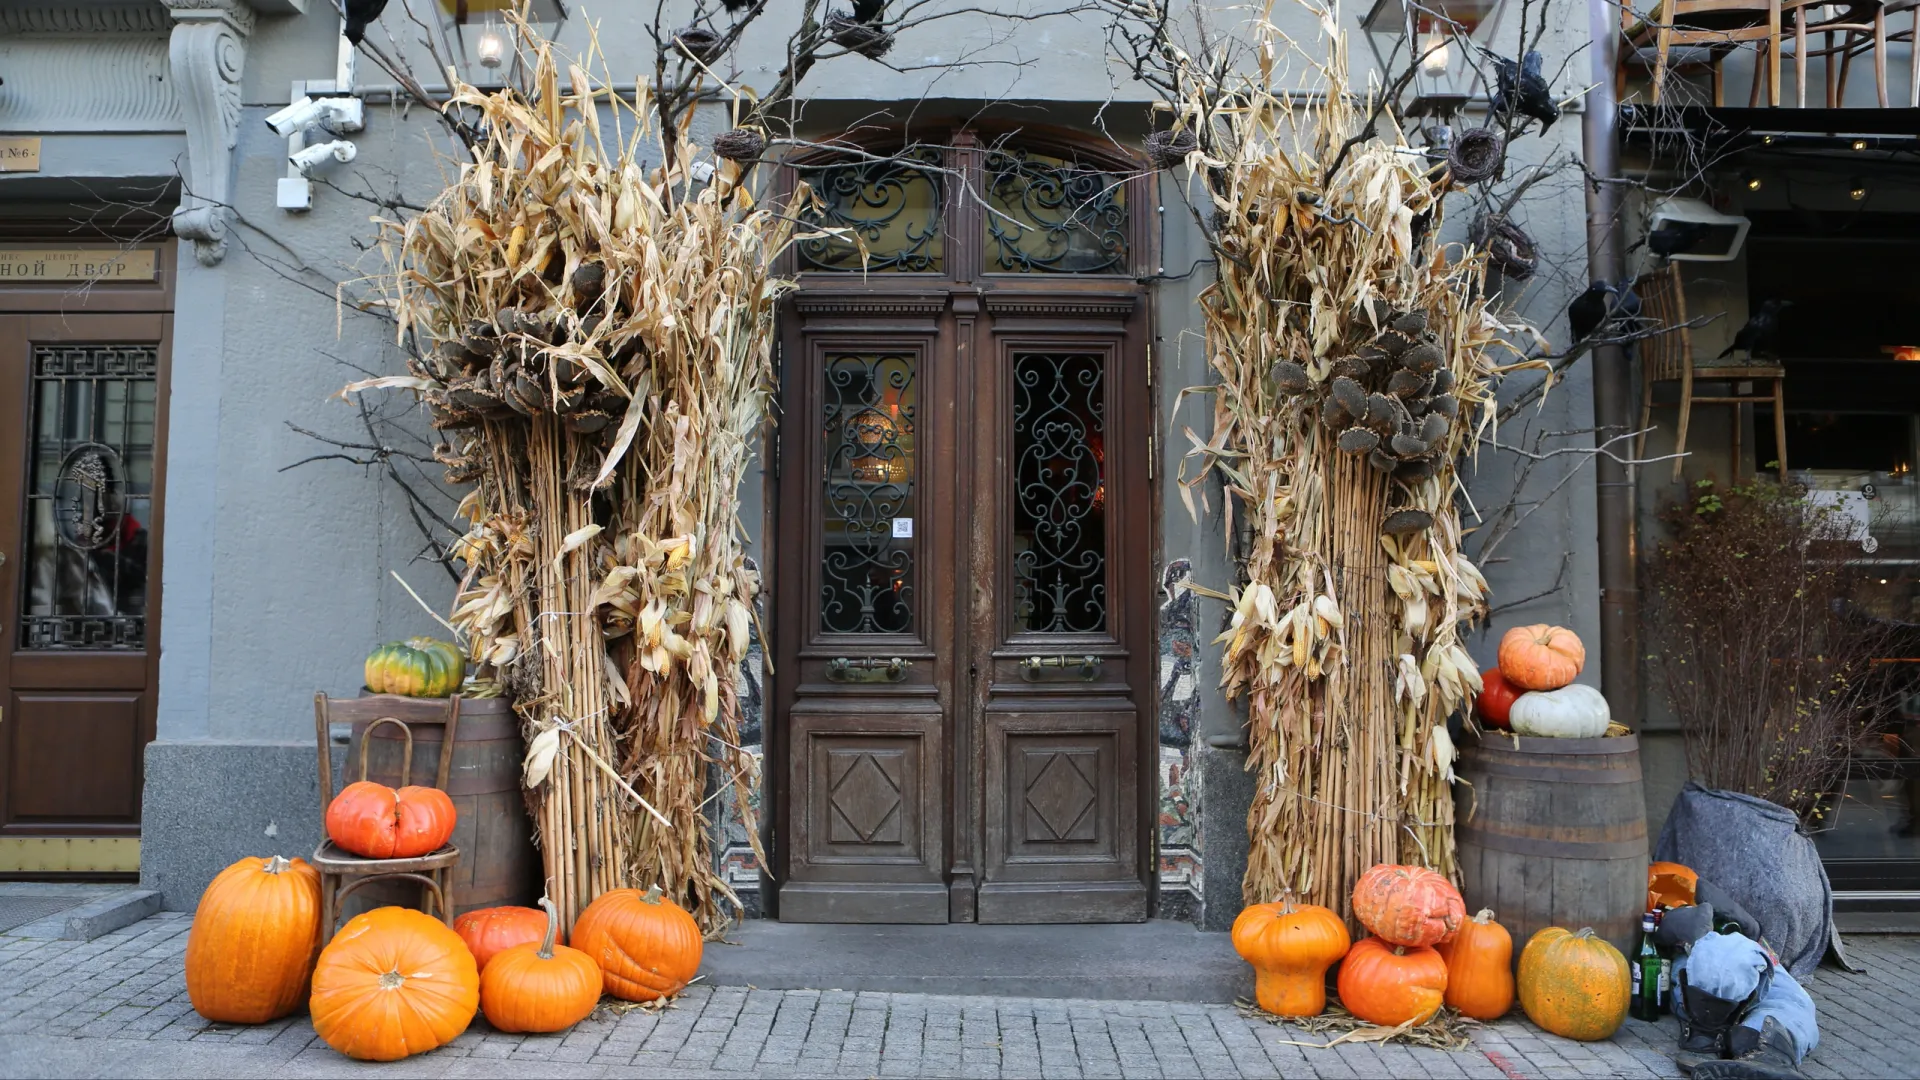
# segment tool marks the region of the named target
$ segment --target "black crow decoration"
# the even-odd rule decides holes
[[[363,41],[367,27],[378,20],[389,0],[343,0],[343,35],[353,44],[357,46]]]
[[[1497,85],[1491,108],[1494,113],[1513,113],[1539,120],[1543,135],[1559,117],[1560,111],[1543,76],[1543,59],[1538,51],[1528,50],[1518,64],[1504,56],[1493,56]]]
[[[1779,328],[1779,318],[1784,309],[1792,305],[1792,301],[1769,299],[1762,302],[1758,310],[1753,312],[1746,324],[1737,332],[1732,342],[1717,358],[1724,359],[1737,350],[1743,350],[1751,361],[1759,351],[1770,345]]]
[[[1582,293],[1574,298],[1568,308],[1568,320],[1573,340],[1577,342],[1587,339],[1606,322],[1615,287],[1604,281],[1595,281]]]
[[[854,0],[852,10],[852,18],[859,23],[871,26],[878,26],[883,19],[886,0]]]

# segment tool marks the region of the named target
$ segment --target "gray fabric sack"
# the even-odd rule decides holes
[[[1653,859],[1684,864],[1731,896],[1758,921],[1766,942],[1777,951],[1781,965],[1798,978],[1813,973],[1830,948],[1841,965],[1850,970],[1833,920],[1831,886],[1812,839],[1801,831],[1797,817],[1782,806],[1753,796],[1708,788],[1690,780],[1676,799],[1659,838]]]

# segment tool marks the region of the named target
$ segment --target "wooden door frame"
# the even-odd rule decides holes
[[[165,520],[177,241],[148,239],[151,233],[114,238],[111,232],[95,231],[76,238],[70,222],[14,220],[0,223],[0,240],[65,248],[90,247],[113,250],[136,245],[155,249],[156,277],[148,282],[103,282],[82,287],[64,282],[0,286],[0,322],[17,324],[24,346],[34,342],[157,343],[155,378],[155,452],[149,538],[144,677],[146,686],[137,735],[141,750],[157,736],[157,705],[163,628]],[[31,451],[30,368],[22,367],[20,383],[0,388],[0,419],[17,418],[16,438],[23,471],[0,477],[0,513],[11,514],[18,548],[25,547],[24,466]],[[8,673],[6,686],[12,687],[13,656],[20,619],[20,566],[0,567],[9,579],[0,588],[0,617],[6,632],[0,635],[0,664]],[[143,823],[130,825],[12,826],[5,836],[139,837]],[[144,796],[144,761],[134,763],[134,804],[139,808]],[[6,798],[7,777],[0,773],[0,801]],[[50,682],[28,689],[65,689]],[[21,553],[8,551],[9,561]]]
[[[1127,404],[1123,447],[1141,499],[1112,551],[1115,585],[1132,600],[1111,609],[1125,624],[1114,626],[1114,636],[1133,657],[1129,688],[1138,711],[1135,739],[1136,848],[1148,915],[1157,903],[1158,718],[1158,643],[1153,624],[1153,559],[1162,535],[1159,490],[1150,448],[1154,429],[1151,292],[1144,283],[1158,257],[1156,177],[1145,167],[1064,134],[1023,136],[1022,146],[1102,158],[1127,171],[1130,257],[1124,273],[1093,275],[986,273],[981,266],[982,244],[954,239],[975,234],[984,225],[977,205],[950,180],[942,218],[949,232],[943,273],[799,273],[790,253],[780,268],[802,284],[783,304],[777,341],[780,414],[762,445],[773,474],[763,506],[769,601],[775,605],[762,730],[763,838],[771,866],[761,868],[761,897],[766,915],[780,917],[780,891],[793,856],[794,818],[789,720],[801,674],[779,662],[810,610],[802,590],[814,586],[817,570],[806,565],[805,528],[817,527],[816,507],[783,507],[786,468],[810,459],[788,441],[815,438],[803,374],[814,371],[813,340],[870,335],[878,342],[926,334],[937,366],[951,373],[954,398],[939,404],[953,420],[939,450],[973,462],[986,436],[973,403],[975,363],[999,363],[999,340],[1010,336],[1069,348],[1074,341],[1112,343],[1118,374],[1142,373],[1115,388]],[[981,830],[986,677],[966,686],[962,677],[978,651],[969,592],[974,568],[954,566],[950,591],[953,639],[940,659],[953,699],[948,719],[946,855],[952,922],[972,921],[985,849]],[[950,140],[965,184],[978,182],[980,137],[959,129]],[[973,469],[956,468],[951,499],[963,515],[974,504]],[[967,547],[977,553],[990,538],[975,536]]]

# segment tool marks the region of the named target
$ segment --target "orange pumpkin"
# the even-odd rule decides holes
[[[1490,727],[1503,730],[1509,728],[1509,712],[1514,701],[1523,691],[1510,683],[1496,666],[1482,673],[1483,690],[1475,699],[1475,713]]]
[[[1512,940],[1508,931],[1494,919],[1491,909],[1482,909],[1471,919],[1465,922],[1452,940],[1435,946],[1447,964],[1445,1003],[1468,1017],[1484,1021],[1496,1020],[1510,1011],[1515,995]]]
[[[480,1005],[490,1025],[503,1032],[558,1032],[589,1016],[598,1004],[603,990],[603,976],[597,963],[585,953],[555,943],[559,931],[557,913],[550,899],[540,898],[547,922],[541,942],[515,945],[495,955],[480,976]]]
[[[1356,918],[1373,934],[1394,945],[1426,946],[1450,939],[1466,918],[1464,903],[1455,887],[1443,876],[1426,868],[1381,863],[1364,872],[1353,889],[1352,906]]]
[[[1672,908],[1690,906],[1696,903],[1698,876],[1689,866],[1671,862],[1654,862],[1649,865],[1647,910],[1652,910],[1661,907]]]
[[[408,786],[396,790],[367,780],[348,784],[329,805],[325,820],[328,835],[339,848],[370,859],[412,858],[432,853],[445,845],[453,834],[458,813],[446,791],[428,787]]]
[[[1575,933],[1559,927],[1549,927],[1536,933],[1523,949],[1518,968],[1518,998],[1527,1016],[1538,1026],[1557,1035],[1586,1042],[1610,1038],[1627,1016],[1630,992],[1629,970],[1625,956],[1587,927]]]
[[[1285,1016],[1316,1016],[1325,1009],[1326,969],[1346,955],[1351,940],[1345,923],[1332,910],[1313,904],[1294,905],[1291,892],[1281,902],[1250,905],[1236,918],[1231,937],[1237,953],[1255,968],[1257,1002],[1264,1011]]]
[[[1507,682],[1524,690],[1547,691],[1556,690],[1571,684],[1584,667],[1585,649],[1578,636],[1566,628],[1537,624],[1510,629],[1503,637],[1498,652],[1498,665]]]
[[[457,917],[453,928],[466,944],[483,974],[492,958],[504,950],[522,944],[538,944],[547,932],[548,916],[540,909],[518,906],[501,906],[470,911]],[[557,939],[559,944],[565,945],[565,937],[562,931]]]
[[[320,942],[320,881],[318,873],[303,860],[276,857],[241,859],[216,876],[201,896],[189,934],[185,963],[186,986],[194,1009],[209,1020],[227,1023],[259,1024],[294,1013],[306,996]]]
[[[1340,967],[1337,984],[1340,1000],[1350,1013],[1367,1022],[1392,1028],[1409,1022],[1419,1024],[1431,1019],[1442,1005],[1448,977],[1447,964],[1431,946],[1406,947],[1394,945],[1374,936],[1355,942]]]
[[[573,931],[574,946],[594,959],[602,969],[606,991],[627,1001],[649,1001],[679,993],[698,972],[703,947],[701,931],[691,916],[671,900],[664,897],[657,884],[644,894],[634,889],[611,890],[598,896],[577,919]]]
[[[479,1006],[479,976],[474,960],[457,934],[437,919],[411,909],[384,906],[356,917],[343,926],[321,953],[314,972],[310,1011],[315,1032],[338,1052],[360,1060],[391,1061],[438,1048],[465,1031]]]

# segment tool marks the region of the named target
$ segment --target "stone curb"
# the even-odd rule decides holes
[[[158,912],[161,906],[161,895],[158,891],[131,889],[101,898],[72,909],[64,914],[64,929],[60,936],[62,940],[89,941],[142,920]]]

